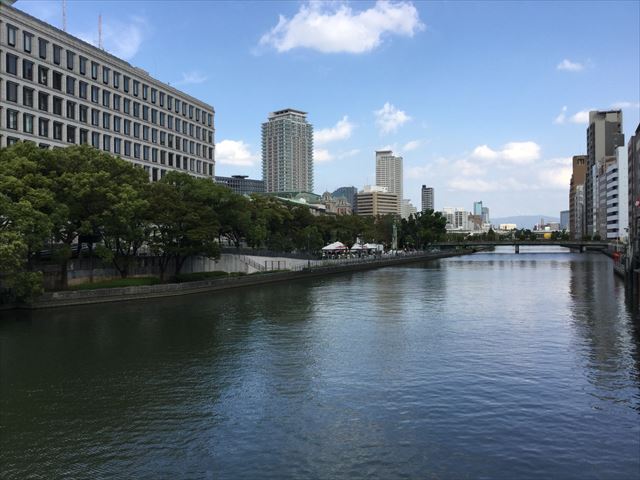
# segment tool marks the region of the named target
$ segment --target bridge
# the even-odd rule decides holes
[[[577,250],[581,253],[588,249],[601,250],[616,245],[610,242],[598,241],[562,240],[497,240],[493,241],[487,240],[462,240],[462,241],[436,242],[430,245],[433,247],[456,247],[467,248],[480,247],[513,246],[515,249],[515,253],[520,253],[520,246],[557,246]]]

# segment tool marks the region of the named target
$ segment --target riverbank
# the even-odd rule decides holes
[[[477,249],[465,249],[446,252],[432,252],[420,254],[402,255],[358,262],[343,263],[293,271],[269,272],[245,276],[226,278],[217,278],[191,282],[179,283],[86,290],[47,292],[29,304],[11,306],[10,308],[29,309],[40,309],[149,299],[154,298],[177,296],[281,282],[292,281],[299,279],[327,275],[366,270],[464,255],[474,253]]]

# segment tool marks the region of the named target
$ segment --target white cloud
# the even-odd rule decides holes
[[[572,62],[572,61],[568,59],[564,59],[563,61],[558,64],[556,68],[557,68],[558,70],[576,72],[581,71],[586,67],[584,65],[578,62]]]
[[[360,150],[358,149],[350,149],[352,150],[345,151],[338,154],[338,158],[340,159],[349,158],[355,156],[360,153]]]
[[[415,150],[421,146],[422,142],[421,140],[412,140],[408,142],[403,146],[402,150],[406,152]]]
[[[373,50],[381,44],[384,35],[397,35],[411,37],[425,26],[420,22],[418,11],[411,2],[396,2],[380,0],[372,7],[355,13],[349,5],[337,2],[315,1],[302,5],[297,13],[291,18],[280,15],[278,24],[260,38],[260,45],[273,47],[279,52],[285,52],[297,48],[307,48],[324,53],[363,53]]]
[[[175,85],[180,85],[197,84],[205,82],[209,78],[201,73],[197,71],[191,71],[189,72],[183,72],[181,80],[175,82]]]
[[[411,117],[407,115],[404,111],[398,109],[393,105],[388,102],[387,101],[380,110],[373,111],[376,118],[376,123],[381,133],[385,134],[397,131],[398,128],[407,122],[411,120]]]
[[[433,168],[431,164],[426,164],[426,165],[410,167],[405,170],[405,174],[407,178],[412,179],[419,179],[423,181],[430,176]]]
[[[635,102],[621,101],[622,102],[617,102],[613,104],[612,103],[612,108],[619,109],[636,109],[640,108],[640,104],[639,102]]]
[[[334,127],[319,130],[314,133],[314,144],[320,145],[339,140],[344,140],[350,138],[354,125],[348,120],[348,116],[344,116],[340,121],[338,121]]]
[[[454,167],[459,174],[466,176],[478,176],[486,174],[486,169],[484,168],[477,162],[470,161],[466,159],[462,159],[455,162]]]
[[[116,56],[125,60],[131,60],[137,53],[148,32],[148,25],[145,18],[137,16],[130,16],[126,22],[117,20],[107,19],[103,20],[102,34],[103,46],[106,51]],[[75,33],[75,35],[87,42],[92,44],[98,46],[97,32],[85,33]]]
[[[450,180],[447,185],[453,190],[477,192],[488,192],[510,190],[521,190],[527,187],[526,185],[514,178],[509,178],[493,181],[488,181],[483,179],[471,178],[455,178]]]
[[[315,149],[314,152],[314,161],[320,163],[324,163],[332,161],[335,158],[328,150],[324,149]]]
[[[486,145],[482,145],[475,148],[470,157],[491,163],[497,160],[503,160],[507,163],[518,165],[528,164],[540,158],[540,147],[535,142],[529,141],[524,142],[511,142],[504,145],[501,150],[495,150]]]
[[[562,166],[564,167],[548,168],[544,168],[539,171],[538,176],[540,183],[540,188],[545,189],[549,189],[568,190],[571,176],[572,174],[572,167],[568,166]]]
[[[583,124],[588,124],[589,120],[589,110],[587,109],[588,110],[583,110],[578,112],[572,116],[571,116],[570,120],[572,123]]]
[[[556,124],[564,124],[566,119],[567,106],[563,106],[560,114],[554,119],[553,123]]]
[[[531,162],[540,158],[540,146],[534,142],[528,141],[526,142],[512,142],[505,145],[501,153],[502,157],[506,160],[515,164],[526,164]]]
[[[496,152],[486,145],[483,145],[476,147],[472,153],[472,157],[484,160],[496,160],[499,156],[499,152]]]
[[[215,153],[215,158],[217,163],[225,165],[242,166],[252,166],[256,164],[258,160],[258,155],[250,152],[250,146],[242,141],[228,140],[223,140],[216,144]]]

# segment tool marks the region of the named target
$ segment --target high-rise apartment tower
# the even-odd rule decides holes
[[[388,193],[396,194],[399,200],[398,205],[398,214],[400,214],[400,204],[403,197],[403,158],[399,156],[394,156],[391,150],[376,151],[376,185],[386,187]]]
[[[424,185],[422,185],[421,194],[422,205],[421,206],[421,210],[423,213],[429,210],[434,211],[434,187],[427,187]]]
[[[270,114],[268,121],[262,124],[262,166],[266,192],[313,192],[313,127],[306,119],[307,112],[291,109],[284,109]]]
[[[588,160],[585,183],[585,216],[586,234],[590,236],[595,235],[598,231],[599,220],[598,215],[607,215],[603,212],[599,212],[599,186],[598,172],[602,169],[606,157],[614,157],[616,148],[624,145],[624,136],[622,128],[622,110],[611,110],[607,111],[589,111],[589,126],[587,130],[587,152]]]

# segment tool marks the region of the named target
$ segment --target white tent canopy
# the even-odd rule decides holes
[[[341,251],[348,250],[348,246],[347,248],[342,242],[334,242],[322,248],[322,251]]]
[[[351,251],[360,251],[364,249],[363,245],[359,243],[355,243],[351,248]]]

